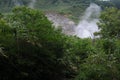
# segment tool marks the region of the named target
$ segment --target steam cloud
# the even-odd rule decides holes
[[[15,6],[21,6],[23,4],[21,0],[20,1],[18,0],[12,0],[12,2],[13,2]]]
[[[97,23],[99,20],[98,20],[100,12],[101,12],[101,8],[97,5],[93,3],[90,4],[90,5],[86,10],[83,17],[82,18],[80,22],[77,27],[74,26],[77,26],[73,23],[75,22],[70,21],[70,20],[57,15],[55,17],[55,14],[50,14],[52,15],[46,14],[46,15],[50,21],[51,20],[54,24],[57,24],[57,26],[62,26],[62,32],[68,35],[75,35],[81,38],[95,38],[94,33],[95,32],[99,31]],[[20,6],[22,4],[21,0],[20,1],[18,0],[13,0],[13,1],[15,5],[16,6]],[[37,0],[31,0],[30,4],[29,5],[30,8],[34,8],[36,1]]]
[[[34,8],[35,6],[36,0],[32,0],[29,5],[30,8]]]
[[[98,23],[99,19],[98,21],[99,15],[101,11],[101,8],[97,5],[93,3],[92,2],[88,8],[87,8],[83,17],[82,18],[82,19],[76,28],[75,31],[76,36],[80,37],[81,38],[92,38],[96,37],[94,36],[94,32],[100,31],[98,29],[97,21]]]

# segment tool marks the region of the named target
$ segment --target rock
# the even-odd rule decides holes
[[[75,24],[73,21],[63,15],[58,14],[58,13],[53,12],[50,12],[46,13],[46,15],[51,22],[52,20],[54,27],[55,25],[55,29],[56,28],[60,29],[58,28],[62,29],[62,32],[68,35],[74,35],[75,30],[74,30],[76,25]]]

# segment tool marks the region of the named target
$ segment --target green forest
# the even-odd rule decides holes
[[[83,14],[85,10],[89,5],[91,3],[95,3],[99,5],[103,9],[107,7],[114,7],[112,6],[119,8],[120,10],[120,0],[110,0],[110,2],[98,0],[4,0],[0,0],[0,12],[4,13],[12,11],[13,7],[14,9],[15,4],[18,4],[19,2],[19,5],[24,6],[29,6],[31,2],[32,1],[37,1],[34,6],[36,8],[34,9],[39,9],[44,12],[50,12],[48,11],[52,12],[51,11],[59,13],[65,15],[69,16],[68,17],[76,22],[79,20],[80,15],[84,15]]]
[[[26,6],[29,4],[29,0],[22,0],[22,4],[24,4],[24,6],[20,6],[14,7],[13,6],[8,0],[0,0],[0,80],[120,80],[120,39],[120,5],[120,0],[112,0],[109,2],[101,2],[98,0],[42,0],[38,0],[38,1],[35,6],[35,9],[32,9]],[[62,14],[71,14],[74,18],[76,21],[78,17],[78,13],[79,13],[83,14],[84,9],[91,3],[91,1],[96,3],[102,7],[102,11],[100,15],[100,20],[98,24],[100,31],[93,34],[98,35],[101,37],[93,39],[89,38],[82,39],[76,36],[69,36],[62,33],[60,29],[55,29],[51,21],[50,22],[44,13],[51,10],[56,11]],[[47,5],[49,6],[44,7],[42,6]]]

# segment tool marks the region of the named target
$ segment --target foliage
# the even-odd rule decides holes
[[[98,52],[100,53],[89,55],[89,57],[84,61],[86,61],[85,63],[81,65],[80,72],[78,76],[77,75],[76,80],[90,80],[88,79],[95,80],[108,80],[119,79],[119,73],[118,69],[119,70],[116,64],[116,62],[115,57],[111,55],[111,59],[110,60],[110,56],[107,55],[103,52]]]
[[[109,7],[114,6],[118,8],[120,7],[120,5],[119,7],[120,1],[118,0],[111,0],[110,2],[108,1],[92,0],[36,0],[38,1],[34,4],[32,5],[34,5],[36,9],[41,9],[41,10],[49,12],[49,11],[58,12],[68,16],[70,18],[77,22],[79,19],[79,17],[83,15],[84,10],[88,7],[90,3],[95,3],[102,7],[103,10],[105,7]],[[7,0],[0,0],[0,8],[1,8],[0,12],[10,12],[15,5],[17,3],[18,3],[22,6],[30,6],[32,0],[15,0],[18,2],[16,2],[13,0],[5,1]]]
[[[101,19],[99,25],[100,30],[101,28],[100,32],[100,35],[103,35],[100,37],[107,38],[119,38],[120,32],[119,34],[120,28],[119,29],[120,23],[119,25],[120,22],[119,18],[120,14],[120,11],[118,9],[114,8],[109,8],[107,9],[102,13],[100,17]]]
[[[69,37],[65,40],[64,47],[64,52],[65,54],[63,58],[64,64],[69,65],[69,66],[71,70],[69,73],[69,77],[73,77],[71,78],[75,77],[75,75],[80,71],[78,71],[80,67],[81,64],[85,62],[83,61],[89,56],[87,55],[93,51],[92,43],[90,39],[83,39],[83,40],[79,38],[75,37]],[[71,72],[72,70],[72,74]]]
[[[1,59],[2,61],[0,65],[2,66],[6,66],[4,69],[4,67],[0,68],[3,70],[0,73],[0,78],[3,79],[5,78],[5,80],[14,79],[20,80],[23,79],[29,79],[27,80],[33,79],[37,80],[41,79],[46,80],[57,79],[58,80],[63,78],[65,74],[64,73],[64,64],[60,61],[58,60],[62,59],[63,55],[64,55],[63,50],[63,43],[64,35],[62,34],[58,31],[54,29],[50,21],[49,22],[46,16],[39,11],[24,7],[17,7],[15,8],[14,8],[12,13],[4,16],[0,21],[0,41],[1,47],[4,47],[4,51],[7,57],[1,56],[2,57]],[[7,65],[9,67],[6,71]],[[14,76],[10,74],[12,74],[13,71]],[[5,64],[3,64],[4,62],[5,60]],[[9,72],[8,74],[6,73]],[[47,74],[47,78],[46,76]]]
[[[120,78],[120,74],[119,69],[120,71],[119,64],[120,66],[119,62],[120,52],[119,53],[120,48],[119,45],[120,47],[119,40],[120,42],[119,37],[119,10],[115,8],[107,8],[106,11],[102,12],[100,19],[101,17],[101,19],[99,23],[100,32],[97,33],[100,35],[100,39],[94,39],[95,42],[93,43],[94,47],[94,52],[90,53],[89,54],[87,58],[85,58],[84,63],[80,65],[79,72],[77,76],[76,75],[75,80],[119,80]]]

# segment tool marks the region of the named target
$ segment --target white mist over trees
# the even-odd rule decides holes
[[[30,4],[29,5],[30,8],[34,8],[35,6],[36,0],[31,0]]]
[[[94,38],[94,32],[97,32],[98,30],[98,24],[97,26],[98,19],[101,9],[99,6],[93,3],[92,2],[88,8],[87,8],[83,17],[82,18],[82,19],[76,28],[75,32],[78,37],[82,38],[86,38],[91,37],[89,38]]]
[[[51,21],[55,24],[59,24],[59,26],[62,26],[62,32],[68,35],[70,34],[71,35],[75,35],[81,38],[94,38],[94,32],[97,32],[98,31],[98,27],[96,23],[98,22],[98,20],[101,9],[99,6],[93,3],[90,4],[90,5],[86,10],[80,22],[76,28],[76,26],[74,22],[71,21],[70,23],[70,21],[69,19],[64,18],[64,19],[60,17],[62,16],[57,16],[57,19],[56,16],[54,20],[54,15],[55,17],[54,13],[53,16],[47,16],[49,20],[51,18],[52,20]],[[22,1],[20,0],[12,0],[15,6],[20,6],[22,5]],[[33,8],[34,8],[37,1],[35,0],[31,0],[28,6],[28,7]],[[73,22],[72,23],[71,25],[71,22]]]
[[[68,25],[69,21],[67,20],[64,19],[66,18],[60,18],[63,16],[55,16],[55,14],[51,14],[49,17],[47,14],[47,16],[49,19],[50,20],[55,24],[60,24],[58,25],[59,26],[55,25],[56,27],[61,26],[62,26],[62,29],[63,33],[67,34],[67,35],[71,34],[69,35],[76,35],[77,37],[84,38],[95,38],[94,33],[94,32],[98,32],[99,31],[98,28],[97,22],[99,21],[99,17],[101,10],[101,9],[97,4],[93,3],[90,4],[90,5],[86,10],[83,16],[82,17],[82,18],[79,24],[78,25],[78,26],[70,24],[72,25],[72,29],[69,23]]]
[[[11,0],[11,4],[14,4],[14,6],[19,6],[23,5],[23,2],[20,0]]]

